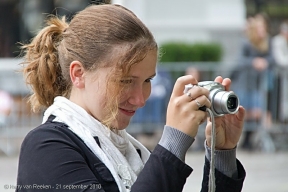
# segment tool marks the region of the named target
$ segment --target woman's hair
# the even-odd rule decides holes
[[[258,50],[262,52],[267,52],[269,48],[268,35],[269,37],[268,30],[268,18],[264,17],[266,16],[262,14],[257,14],[257,15],[248,19],[247,32],[247,36],[252,45]],[[262,28],[266,34],[266,38],[265,36],[264,38],[259,36],[259,28]]]
[[[105,107],[107,114],[111,114],[103,121],[109,124],[118,112],[118,96],[122,89],[119,85],[120,79],[127,76],[132,66],[144,59],[148,51],[158,49],[153,36],[144,24],[129,10],[119,5],[109,5],[91,5],[86,8],[75,15],[70,24],[66,23],[65,18],[60,19],[54,16],[47,19],[47,26],[40,31],[30,43],[22,46],[24,57],[24,74],[27,82],[31,87],[33,92],[29,99],[29,101],[34,111],[51,106],[56,96],[64,96],[68,98],[71,91],[72,82],[70,81],[69,69],[71,62],[76,60],[82,63],[85,70],[89,71],[93,71],[101,67],[110,67],[115,65],[108,78],[106,92],[107,96],[107,102]]]

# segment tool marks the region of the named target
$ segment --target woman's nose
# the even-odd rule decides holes
[[[129,98],[129,103],[133,105],[135,105],[139,107],[143,107],[145,104],[145,102],[147,98],[145,98],[145,95],[143,89],[133,89],[135,90],[131,90],[131,94]]]

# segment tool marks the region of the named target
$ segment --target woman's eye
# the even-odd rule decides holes
[[[154,79],[152,78],[148,78],[150,79],[146,79],[145,82],[149,83],[150,82]]]
[[[128,84],[132,83],[132,79],[123,79],[125,80],[120,80],[121,83]]]

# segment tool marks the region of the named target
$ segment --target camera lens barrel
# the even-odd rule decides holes
[[[209,95],[209,99],[211,102],[211,109],[215,116],[221,116],[227,114],[234,114],[238,111],[240,103],[239,104],[239,99],[235,93],[231,91],[225,91],[225,90],[224,86],[219,83],[211,81],[203,81],[198,83],[198,85],[207,89],[210,91]]]
[[[216,115],[229,114],[234,114],[238,111],[239,107],[239,100],[238,98],[233,92],[221,91],[215,89],[210,92],[210,96],[212,107],[212,109]]]

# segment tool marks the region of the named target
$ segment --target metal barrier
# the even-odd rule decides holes
[[[185,74],[188,68],[192,67],[198,71],[200,75],[200,81],[209,80],[213,80],[216,76],[220,75],[224,77],[231,77],[234,64],[220,63],[167,63],[158,65],[156,78],[152,82],[152,93],[145,106],[137,111],[126,131],[134,135],[141,133],[153,134],[157,131],[162,130],[165,123],[166,113],[166,109],[174,83],[178,77]],[[21,73],[18,73],[20,60],[10,59],[0,59],[0,89],[5,90],[11,94],[14,100],[14,104],[10,114],[7,118],[6,124],[0,128],[0,150],[9,155],[14,154],[18,152],[22,141],[26,134],[41,123],[42,119],[42,113],[35,114],[31,112],[30,106],[26,103],[30,91],[26,86],[23,80]],[[247,121],[245,125],[244,131],[251,131],[256,132],[255,143],[264,151],[276,151],[282,143],[278,145],[272,137],[270,133],[277,132],[288,133],[287,122],[288,122],[287,111],[288,97],[287,89],[282,89],[287,85],[288,79],[288,69],[284,69],[276,68],[270,71],[273,77],[270,83],[272,90],[267,91],[267,80],[257,79],[261,82],[266,82],[265,86],[261,84],[259,90],[263,95],[264,108],[262,109],[263,113],[269,110],[272,122],[271,127],[266,124],[268,120],[266,115],[262,114],[259,121],[251,123]],[[232,81],[232,89],[237,95],[239,90],[239,82]],[[245,89],[251,82],[248,72],[244,82],[240,82]],[[235,73],[246,73],[242,70]]]

